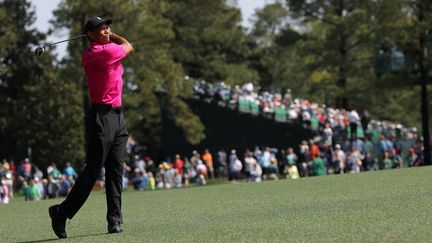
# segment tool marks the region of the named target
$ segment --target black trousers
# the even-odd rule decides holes
[[[67,197],[59,206],[59,211],[65,216],[70,219],[76,214],[85,202],[93,188],[102,168],[105,167],[105,180],[107,208],[107,218],[108,224],[119,223],[123,223],[121,209],[122,178],[123,170],[123,161],[126,151],[126,144],[128,136],[125,119],[120,109],[101,105],[92,106],[86,117],[87,135],[87,156],[86,167],[78,177]]]

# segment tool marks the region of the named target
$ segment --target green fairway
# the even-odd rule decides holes
[[[265,182],[259,184],[247,183],[142,192],[131,191],[125,192],[123,197],[124,233],[115,235],[107,235],[105,216],[106,209],[104,193],[98,192],[92,193],[88,201],[67,227],[68,239],[61,241],[82,242],[218,242],[344,242],[432,242],[432,236],[432,167],[427,167],[329,176]],[[51,228],[47,210],[50,205],[60,202],[60,200],[50,200],[34,202],[24,202],[16,200],[8,205],[0,205],[0,242],[35,242],[50,241],[56,238]]]

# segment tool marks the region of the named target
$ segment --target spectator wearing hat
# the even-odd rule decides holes
[[[202,161],[203,160],[198,159],[197,161],[196,170],[198,173],[197,178],[196,176],[196,181],[197,185],[202,186],[206,185],[207,172],[207,168]]]
[[[234,150],[231,150],[230,160],[229,167],[229,180],[233,180],[236,181],[241,179],[241,171],[243,166],[236,153],[236,150],[232,149]]]
[[[343,174],[345,170],[346,164],[346,156],[345,152],[341,149],[341,145],[336,143],[333,158],[333,165],[336,166],[335,171],[340,173]]]

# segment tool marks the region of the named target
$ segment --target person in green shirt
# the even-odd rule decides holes
[[[23,188],[22,191],[25,198],[25,201],[30,201],[39,200],[40,198],[40,194],[39,187],[35,184],[33,180],[29,180],[28,182],[24,182]]]
[[[384,169],[391,169],[393,166],[393,161],[390,157],[390,156],[389,152],[385,152],[383,161]]]
[[[325,175],[325,170],[324,161],[320,156],[316,156],[314,160],[313,159],[312,164],[313,170],[315,175],[320,176]]]
[[[50,173],[50,175],[54,177],[54,179],[58,180],[59,178],[60,180],[61,175],[62,175],[60,171],[60,169],[59,171],[54,163],[52,166],[53,169]]]

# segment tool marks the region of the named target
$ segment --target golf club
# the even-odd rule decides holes
[[[51,46],[61,43],[69,41],[76,39],[77,39],[87,36],[85,35],[82,35],[74,37],[64,40],[53,43],[46,44],[42,46],[37,47],[34,52],[35,52],[35,55],[39,57],[43,55],[45,51],[45,48]]]

